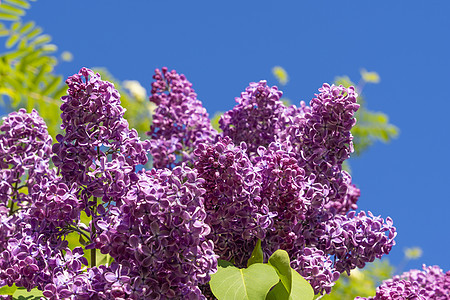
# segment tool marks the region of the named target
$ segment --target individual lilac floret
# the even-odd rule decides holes
[[[0,174],[1,179],[0,188],[0,204],[8,205],[8,201],[21,202],[20,200],[26,196],[19,192],[18,188],[22,180],[22,176],[26,175],[26,181],[23,183],[29,188],[38,181],[41,176],[48,172],[48,166],[51,150],[52,138],[48,135],[47,126],[35,109],[30,113],[26,113],[26,109],[20,109],[19,111],[10,113],[8,116],[3,118],[3,122],[0,128],[0,165],[1,169]]]
[[[208,114],[192,88],[192,84],[188,81],[184,75],[177,74],[175,70],[169,71],[165,66],[162,70],[156,69],[153,77],[156,81],[152,83],[152,87],[150,101],[157,105],[153,117],[153,122],[148,133],[151,139],[151,154],[153,158],[153,166],[157,168],[172,168],[185,162],[193,165],[193,158],[192,151],[201,143],[212,143],[217,133],[212,127],[209,119]]]
[[[258,83],[252,82],[241,95],[235,99],[238,104],[231,110],[223,114],[219,122],[220,127],[223,131],[223,136],[228,136],[237,145],[244,141],[247,145],[247,152],[251,157],[255,154],[258,147],[261,146],[267,147],[270,143],[275,141],[280,131],[284,130],[286,121],[284,114],[285,107],[280,100],[282,93],[276,86],[272,87],[268,86],[266,81],[261,81]]]
[[[130,269],[138,273],[134,276],[140,280],[133,282],[132,287],[140,295],[141,299],[188,299],[194,295],[202,296],[198,285],[205,284],[209,281],[210,275],[216,271],[217,265],[217,259],[214,253],[214,244],[205,238],[210,232],[210,227],[205,223],[206,213],[203,206],[205,190],[201,186],[203,180],[197,177],[197,172],[186,166],[179,166],[171,170],[164,169],[139,172],[135,181],[120,207],[111,207],[109,214],[105,213],[102,220],[98,221],[97,225],[103,232],[97,237],[95,245],[101,252],[110,254],[118,263],[130,265]]]
[[[57,142],[53,147],[53,161],[66,182],[75,182],[84,188],[84,196],[87,200],[90,196],[103,197],[103,202],[114,201],[119,201],[119,196],[126,191],[125,187],[129,182],[129,175],[135,172],[135,166],[147,162],[147,150],[149,146],[147,141],[141,142],[135,129],[130,130],[128,123],[123,117],[125,110],[120,104],[120,96],[112,83],[101,80],[100,75],[86,68],[82,68],[79,73],[69,77],[66,81],[68,87],[68,95],[62,97],[61,113],[62,123],[61,128],[65,130],[65,134],[57,136]]]
[[[244,267],[255,245],[257,238],[263,239],[267,229],[271,224],[273,215],[269,213],[267,203],[263,203],[260,196],[261,184],[261,177],[257,169],[252,164],[246,153],[246,145],[243,141],[239,147],[234,145],[229,137],[221,139],[214,145],[201,144],[194,152],[197,158],[195,168],[204,182],[203,186],[206,191],[205,196],[205,208],[207,215],[206,221],[211,227],[210,239],[214,242],[216,254],[222,259],[234,262],[236,266]]]
[[[444,272],[437,266],[433,266],[427,267],[423,264],[423,271],[417,270],[411,270],[400,275],[394,276],[392,279],[386,280],[377,288],[375,297],[366,298],[358,297],[355,299],[364,300],[362,299],[383,300],[411,299],[424,300],[445,300],[450,299],[450,271]]]

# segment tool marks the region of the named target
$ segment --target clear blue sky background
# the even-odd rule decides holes
[[[341,1],[189,1],[41,0],[34,3],[26,19],[34,20],[51,36],[61,52],[67,50],[73,53],[74,61],[60,65],[56,71],[67,76],[77,72],[81,67],[105,67],[119,80],[136,79],[149,90],[153,69],[165,66],[176,69],[187,76],[210,114],[232,108],[235,97],[252,81],[266,79],[272,84],[276,84],[270,69],[277,64],[288,70],[291,79],[285,89],[285,95],[297,103],[301,100],[309,101],[323,82],[332,82],[337,75],[347,75],[358,81],[360,68],[378,72],[382,78],[380,84],[366,86],[365,93],[369,109],[387,113],[392,123],[401,129],[400,137],[389,145],[377,144],[360,158],[351,160],[354,182],[361,188],[360,209],[371,210],[375,215],[391,216],[398,230],[397,244],[388,257],[393,264],[400,265],[405,247],[420,246],[424,252],[422,259],[409,262],[406,268],[421,268],[421,264],[439,264],[445,271],[450,269],[449,197],[450,177],[449,89],[450,51],[450,1],[373,1],[363,0]]]

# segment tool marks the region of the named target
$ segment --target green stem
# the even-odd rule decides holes
[[[95,203],[92,210],[91,232],[91,241],[93,241],[94,240],[96,231],[95,226],[96,211],[97,201],[97,197],[94,197],[94,201]],[[91,250],[91,267],[95,267],[96,265],[96,249],[94,248],[92,249]]]
[[[82,235],[88,239],[88,241],[91,241],[91,237],[84,232],[80,229],[76,227],[68,226],[67,229],[72,230],[76,232],[77,232]]]
[[[16,181],[14,186],[12,195],[11,200],[9,215],[10,216],[16,211],[13,211],[14,205],[14,197],[15,195],[17,200],[17,193],[19,189],[18,186],[19,181]],[[20,177],[18,171],[17,174],[16,179],[18,180]]]

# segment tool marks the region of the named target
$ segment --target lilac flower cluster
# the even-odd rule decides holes
[[[450,299],[450,271],[445,273],[437,266],[431,266],[427,267],[423,264],[423,271],[417,270],[411,270],[400,275],[394,276],[392,279],[386,280],[377,288],[375,296],[367,298],[357,297],[356,299],[390,300],[403,299],[434,300],[445,300]]]
[[[69,77],[66,81],[68,88],[68,95],[61,98],[62,102],[61,108],[62,128],[66,134],[56,136],[58,143],[53,145],[52,150],[55,155],[52,158],[55,165],[66,182],[76,182],[83,190],[83,196],[86,203],[90,196],[103,198],[103,202],[120,201],[120,197],[126,192],[126,187],[130,182],[130,174],[134,174],[136,165],[147,163],[147,151],[149,147],[149,141],[140,141],[135,129],[130,130],[128,123],[123,117],[125,110],[120,104],[120,96],[113,84],[106,81],[102,81],[100,75],[86,68],[82,68],[79,73]]]
[[[35,111],[29,114],[22,110],[7,117],[0,129],[0,163],[2,167],[0,189],[0,286],[15,284],[30,289],[38,287],[48,299],[164,299],[168,298],[203,299],[210,296],[204,288],[217,268],[217,258],[226,259],[244,268],[257,239],[261,239],[266,258],[279,248],[288,251],[294,268],[311,283],[316,293],[329,293],[338,276],[390,252],[396,233],[390,218],[385,220],[368,213],[355,213],[359,190],[352,184],[350,175],[342,170],[342,163],[352,152],[351,128],[355,122],[353,114],[358,107],[354,88],[324,85],[308,107],[303,101],[298,106],[285,107],[280,100],[282,93],[264,82],[252,83],[238,99],[234,109],[224,114],[220,122],[223,131],[220,135],[212,128],[206,112],[186,77],[164,68],[156,71],[150,99],[157,107],[149,133],[151,140],[141,142],[136,131],[128,126],[117,90],[89,69],[82,68],[79,73],[67,78],[68,94],[62,98],[62,135],[57,136],[57,143],[52,146],[44,124]],[[114,258],[113,264],[88,267],[83,249],[97,250]],[[69,248],[65,235],[76,232],[88,240],[85,248]],[[137,171],[139,165],[145,165],[150,151],[155,169]],[[88,227],[79,221],[82,210],[93,219]],[[49,168],[49,160],[51,156],[56,169]]]
[[[59,135],[53,149],[42,121],[34,111],[30,115],[38,120],[37,125],[24,110],[11,114],[4,122],[2,129],[8,133],[2,136],[2,177],[2,186],[6,186],[1,210],[3,243],[0,255],[0,286],[13,284],[31,289],[38,286],[48,299],[92,299],[177,297],[196,299],[202,297],[198,285],[208,283],[210,274],[217,269],[217,261],[212,242],[205,239],[210,230],[204,222],[206,215],[203,209],[203,189],[196,187],[202,183],[194,171],[186,167],[164,172],[151,171],[135,173],[136,166],[147,162],[148,141],[140,142],[135,131],[128,129],[128,124],[123,118],[123,109],[120,105],[118,93],[110,83],[102,81],[98,75],[84,68],[66,81],[69,85],[68,96],[63,97],[62,112],[64,135]],[[93,217],[96,222],[89,227],[97,229],[97,235],[85,235],[88,239],[97,237],[94,245],[105,251],[106,245],[101,242],[113,240],[115,244],[107,250],[118,261],[109,266],[103,266],[86,269],[83,265],[87,265],[82,248],[69,249],[64,235],[74,230],[83,234],[84,229],[79,225],[80,211],[99,213]],[[28,192],[20,196],[24,199],[20,210],[13,211],[7,207],[20,188],[27,188]],[[55,171],[49,168],[49,158],[52,151],[56,155],[52,158],[62,177],[58,177]],[[87,206],[93,205],[92,197],[99,197],[105,205],[100,205],[93,210]],[[14,150],[14,143],[24,147],[24,151]],[[150,206],[159,213],[152,216],[148,210]],[[119,227],[105,226],[105,221],[110,221]],[[23,175],[28,175],[27,184],[22,185]],[[157,235],[160,230],[168,236]],[[129,218],[124,217],[125,212],[129,214]]]
[[[220,127],[223,131],[223,135],[230,137],[235,144],[245,141],[248,147],[247,151],[250,156],[253,156],[259,146],[267,147],[270,143],[275,141],[280,131],[284,130],[285,122],[283,112],[285,108],[283,104],[280,100],[282,93],[277,87],[269,87],[266,81],[261,81],[258,83],[251,83],[241,95],[241,97],[236,97],[237,104],[234,109],[224,113],[219,122]]]
[[[49,135],[44,121],[35,110],[28,114],[25,109],[21,109],[17,112],[13,112],[3,119],[3,123],[0,127],[0,161],[1,171],[0,175],[1,179],[0,188],[0,206],[8,205],[8,201],[12,201],[19,205],[27,198],[25,194],[20,191],[23,176],[27,177],[24,183],[30,189],[39,179],[39,177],[48,172],[47,167],[51,152],[52,139]]]
[[[311,244],[316,244],[318,248],[322,250],[326,253],[335,257],[336,261],[334,266],[337,271],[341,273],[346,272],[349,274],[351,269],[358,268],[363,268],[367,262],[373,262],[376,258],[380,258],[384,255],[389,253],[394,243],[396,232],[391,218],[387,217],[386,222],[382,218],[373,216],[372,212],[368,212],[368,215],[363,211],[357,214],[353,211],[345,215],[338,215],[326,222],[321,223],[320,227],[314,229],[313,233],[315,241],[310,241]]]
[[[351,183],[350,175],[341,169],[343,161],[348,158],[353,151],[352,138],[350,131],[356,120],[353,116],[359,106],[356,102],[357,95],[353,87],[347,88],[332,85],[324,84],[315,98],[311,100],[311,107],[292,119],[293,124],[286,129],[286,137],[293,145],[299,161],[299,165],[305,169],[307,175],[315,173],[317,182],[327,186],[329,190],[328,199],[326,204],[328,208],[333,207],[338,213],[345,214],[351,209],[356,209],[356,203],[359,193]]]
[[[200,178],[204,180],[203,187],[206,191],[204,204],[207,215],[206,221],[211,227],[210,239],[214,242],[216,254],[222,259],[232,261],[239,266],[245,265],[255,245],[257,238],[262,239],[265,235],[266,230],[271,224],[271,216],[269,212],[267,202],[263,202],[260,196],[261,184],[261,178],[256,169],[252,164],[246,153],[246,145],[243,141],[240,146],[235,146],[229,137],[225,137],[213,145],[200,144],[194,152],[196,157],[195,168],[198,172]]]
[[[330,293],[335,281],[340,277],[340,273],[333,268],[333,263],[330,258],[331,257],[322,251],[314,248],[306,247],[292,255],[291,267],[298,271],[311,285],[316,293]]]
[[[348,158],[353,149],[350,131],[356,121],[353,116],[359,106],[356,102],[357,95],[354,89],[324,84],[308,107],[303,101],[298,108],[294,106],[285,107],[280,100],[282,93],[275,87],[268,87],[265,81],[251,84],[236,100],[238,104],[230,111],[225,113],[219,121],[222,132],[215,142],[204,142],[196,145],[194,163],[200,177],[204,179],[206,220],[211,227],[210,237],[215,245],[215,251],[221,259],[231,260],[238,266],[244,266],[256,238],[262,239],[264,252],[268,256],[278,248],[287,250],[295,266],[313,285],[316,293],[329,292],[339,273],[347,272],[388,253],[394,244],[395,230],[390,219],[386,221],[371,214],[349,212],[355,209],[360,192],[351,181],[351,176],[341,168],[343,161]],[[155,132],[160,136],[166,136],[165,141],[174,141],[172,132],[180,132],[189,126],[185,123],[174,120],[168,112],[169,117],[158,119]],[[158,70],[156,86],[160,92],[169,91],[153,100],[156,104],[167,100],[171,92]],[[160,111],[167,111],[164,103]],[[169,166],[165,163],[155,167]],[[164,152],[164,160],[169,154]],[[197,123],[202,128],[202,122]]]
[[[274,225],[269,227],[267,233],[264,239],[264,247],[268,254],[272,253],[280,248],[288,251],[295,252],[301,250],[304,245],[303,237],[298,235],[298,228],[305,219],[308,208],[311,204],[310,198],[302,197],[306,186],[305,171],[298,164],[297,159],[293,156],[292,149],[282,144],[273,142],[266,148],[261,146],[256,150],[259,156],[255,158],[256,162],[256,166],[261,176],[261,197],[263,203],[267,203],[269,211],[274,215],[273,221]]]
[[[113,207],[108,215],[104,212],[105,218],[97,223],[103,231],[96,239],[96,247],[100,249],[102,253],[108,253],[120,264],[129,266],[130,273],[127,292],[131,290],[141,291],[140,296],[149,299],[196,299],[202,297],[198,285],[207,283],[210,279],[209,275],[217,271],[217,259],[214,253],[214,244],[205,238],[210,232],[210,227],[204,222],[207,215],[203,207],[203,195],[206,191],[199,186],[203,181],[198,178],[195,171],[186,166],[179,166],[171,170],[160,170],[142,171],[138,173],[135,181],[120,207]],[[130,295],[131,300],[141,298]]]
[[[83,252],[81,248],[77,252],[81,252],[75,264],[67,265],[68,260],[61,257],[62,251],[71,252],[64,238],[67,228],[77,226],[83,205],[77,196],[77,190],[69,187],[58,178],[54,178],[54,171],[47,174],[42,174],[38,182],[34,184],[32,188],[28,190],[27,200],[17,212],[9,211],[13,214],[9,218],[14,220],[15,224],[9,232],[0,256],[0,285],[10,285],[14,283],[18,286],[30,289],[37,287],[43,290],[45,286],[59,270],[68,268],[74,270],[80,269],[82,264],[87,264],[86,258],[82,258]]]
[[[48,133],[44,122],[34,110],[29,114],[22,109],[7,116],[0,128],[3,132],[0,136],[1,149],[0,154],[2,165],[2,196],[0,208],[0,217],[2,221],[0,228],[0,285],[13,284],[31,289],[40,283],[46,281],[52,272],[52,266],[49,258],[59,254],[60,250],[64,249],[67,243],[60,239],[62,235],[57,228],[71,223],[79,217],[79,210],[78,200],[65,184],[61,183],[55,176],[55,172],[48,167],[51,151],[51,138]]]
[[[69,299],[80,299],[84,300],[93,299],[126,299],[129,295],[129,299],[137,299],[143,295],[140,290],[133,289],[130,284],[131,279],[129,267],[118,264],[114,262],[109,267],[102,265],[98,267],[94,267],[83,270],[78,270],[73,268],[69,270],[60,270],[55,273],[51,282],[46,285],[43,294],[48,300]]]
[[[153,116],[153,122],[148,134],[151,140],[151,154],[153,158],[153,165],[157,168],[169,168],[180,165],[184,162],[193,164],[193,150],[201,143],[212,143],[217,133],[212,127],[206,110],[202,105],[194,91],[190,82],[186,80],[186,77],[177,73],[173,70],[169,72],[167,68],[162,68],[162,70],[157,69],[153,77],[156,81],[152,83],[152,87],[150,101],[158,105]]]

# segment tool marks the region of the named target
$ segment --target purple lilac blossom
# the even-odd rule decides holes
[[[214,244],[205,237],[210,233],[210,227],[205,223],[206,213],[203,207],[203,195],[205,191],[201,186],[203,180],[198,177],[196,171],[184,165],[176,167],[172,170],[164,169],[145,171],[140,171],[123,201],[121,206],[112,207],[109,213],[104,215],[103,220],[98,221],[97,226],[104,231],[97,237],[95,245],[101,252],[110,254],[119,264],[128,264],[133,273],[132,279],[129,283],[130,289],[135,291],[136,295],[135,299],[142,297],[150,299],[174,299],[195,299],[203,297],[197,285],[205,284],[209,281],[210,275],[217,270],[217,259],[214,253]]]
[[[20,109],[19,111],[10,113],[8,116],[3,118],[3,122],[0,128],[0,163],[1,171],[0,175],[1,179],[0,188],[0,205],[7,205],[12,201],[18,205],[27,200],[27,195],[19,191],[18,187],[21,186],[22,176],[26,176],[25,187],[30,188],[37,182],[42,175],[48,173],[48,164],[51,152],[52,139],[47,131],[47,127],[44,121],[34,109],[31,113],[26,113],[26,109]]]
[[[386,280],[377,288],[375,297],[364,298],[360,297],[354,298],[361,300],[397,300],[406,299],[429,300],[445,300],[450,299],[450,271],[444,272],[437,266],[431,266],[427,267],[423,264],[423,271],[417,270],[411,270],[400,275],[395,276],[391,279]]]
[[[301,250],[291,255],[291,267],[299,272],[300,275],[309,281],[316,294],[330,293],[332,288],[341,274],[334,269],[333,263],[329,256],[322,251],[314,248],[305,247]]]
[[[307,237],[307,245],[313,245],[328,255],[334,257],[334,262],[333,267],[340,273],[346,272],[349,274],[351,269],[364,267],[366,263],[372,262],[377,258],[381,258],[383,255],[388,254],[395,243],[394,239],[397,233],[392,221],[389,217],[385,220],[379,217],[375,217],[370,211],[367,215],[364,211],[357,214],[353,211],[345,215],[336,215],[328,220],[317,223],[321,225],[314,228],[309,227],[305,227],[303,236]]]
[[[294,268],[311,283],[316,293],[328,293],[340,274],[390,252],[396,232],[391,220],[354,212],[360,191],[351,182],[351,176],[342,170],[342,163],[352,151],[351,128],[354,124],[353,114],[357,107],[354,89],[324,85],[308,107],[303,101],[299,107],[285,107],[279,99],[281,92],[263,82],[252,84],[238,99],[238,105],[221,119],[224,135],[220,138],[211,127],[205,110],[185,77],[165,68],[156,71],[150,100],[158,105],[150,133],[152,142],[141,141],[123,118],[124,109],[120,105],[119,95],[112,84],[101,80],[99,75],[84,68],[67,80],[69,89],[61,107],[65,135],[59,135],[53,149],[53,160],[63,178],[48,169],[49,142],[45,143],[36,160],[18,158],[7,158],[16,151],[4,151],[1,192],[8,205],[9,198],[27,204],[11,218],[5,202],[0,208],[0,217],[7,241],[0,251],[0,286],[15,283],[28,289],[38,286],[49,299],[174,298],[193,299],[204,298],[199,287],[205,285],[217,267],[217,254],[223,259],[230,260],[240,267],[244,266],[258,238],[262,239],[266,257],[279,248],[288,250]],[[68,249],[63,235],[78,224],[80,212],[93,203],[87,201],[92,197],[101,197],[105,205],[97,206],[95,243],[85,248],[95,247],[115,258],[113,265],[85,269],[82,248]],[[8,149],[9,141],[30,128],[20,123],[28,118],[23,110],[8,120],[15,126],[13,131],[6,125],[2,149]],[[136,165],[147,163],[146,153],[150,148],[156,168],[174,168],[136,172]],[[18,193],[18,179],[10,175],[14,173],[31,175],[28,180],[28,195]],[[33,115],[32,133],[46,125]],[[37,143],[44,141],[46,131],[42,131]],[[195,167],[191,170],[183,161]]]
[[[221,120],[223,136],[229,135],[234,142],[245,141],[252,157],[250,164],[254,163],[261,180],[260,200],[251,202],[268,205],[270,215],[274,216],[263,241],[263,247],[267,257],[278,248],[287,250],[295,266],[303,276],[309,280],[317,293],[330,292],[331,288],[341,273],[365,264],[388,253],[394,244],[395,230],[390,219],[384,220],[362,212],[356,216],[354,211],[347,215],[349,211],[355,209],[360,192],[351,182],[351,176],[342,169],[342,163],[353,152],[351,129],[355,122],[353,115],[359,106],[356,102],[357,95],[352,88],[324,84],[319,93],[311,102],[311,108],[301,101],[299,109],[295,106],[285,107],[279,100],[280,92],[275,88],[268,88],[264,81],[258,84],[254,83],[237,100],[238,104],[232,111],[225,113]],[[219,174],[211,167],[215,160],[212,152],[202,154],[203,165],[208,166],[214,176],[205,176],[206,185],[212,184],[211,191],[215,191],[215,178]],[[213,213],[226,209],[234,202],[219,200],[221,196],[217,191],[210,200],[215,205]],[[241,238],[235,239],[231,236],[226,236],[228,247],[245,248]],[[227,225],[230,221],[230,217],[222,213],[221,222]],[[307,259],[305,252],[321,259]],[[273,124],[270,129],[261,130],[262,125]],[[351,232],[347,235],[343,234],[342,225]],[[272,132],[266,140],[262,138],[267,131]],[[307,260],[309,268],[302,268]],[[213,217],[210,222],[217,222],[217,217]],[[359,245],[353,245],[354,240],[358,241]],[[229,255],[224,259],[230,259]]]
[[[273,225],[268,228],[267,233],[264,239],[263,247],[269,257],[276,249],[282,249],[291,252],[297,251],[303,248],[304,244],[303,238],[299,233],[298,229],[304,219],[311,202],[307,198],[303,196],[306,185],[305,172],[302,168],[298,166],[298,162],[290,152],[292,149],[285,145],[272,142],[267,149],[261,146],[257,150],[259,156],[255,158],[256,162],[256,166],[262,178],[260,198],[262,198],[262,203],[267,203],[269,211],[274,215],[273,219]]]
[[[268,203],[270,212],[274,214],[273,225],[268,228],[262,244],[266,259],[277,249],[286,250],[291,258],[291,266],[310,282],[316,293],[329,292],[340,274],[336,271],[329,255],[318,249],[306,247],[306,241],[303,231],[308,213],[317,202],[315,198],[323,198],[323,186],[311,184],[312,180],[305,177],[305,171],[300,167],[288,143],[271,143],[267,149],[259,147],[257,151],[260,156],[255,158],[262,177],[261,197],[264,203]]]
[[[150,101],[157,105],[153,117],[153,122],[148,133],[151,140],[151,154],[153,158],[153,166],[157,168],[171,168],[185,162],[192,165],[194,158],[192,152],[200,143],[212,143],[218,133],[212,127],[207,113],[201,102],[197,99],[197,95],[192,88],[192,84],[188,81],[184,75],[177,74],[175,70],[169,71],[165,66],[162,70],[156,69],[153,77],[156,81],[152,83],[152,87]]]
[[[214,242],[216,254],[223,260],[233,261],[235,265],[241,267],[245,266],[258,238],[263,239],[267,229],[272,223],[267,203],[263,202],[260,195],[261,185],[261,179],[260,175],[246,154],[246,145],[243,141],[240,146],[235,146],[229,137],[220,138],[215,145],[200,144],[194,152],[196,157],[195,168],[198,172],[198,176],[204,180],[203,187],[206,191],[204,204],[207,215],[206,221],[211,227],[210,239]]]
[[[324,84],[315,98],[311,100],[310,109],[303,109],[304,114],[290,119],[294,122],[286,128],[286,133],[282,136],[291,142],[298,157],[299,165],[305,169],[306,175],[315,174],[316,182],[328,186],[329,192],[327,200],[324,204],[328,207],[334,207],[337,213],[345,214],[350,209],[356,209],[357,194],[356,187],[351,184],[350,174],[342,170],[342,162],[348,158],[353,151],[352,136],[350,131],[356,120],[353,116],[359,106],[356,102],[357,95],[353,87],[347,87]]]
[[[110,267],[103,265],[96,267],[88,268],[85,270],[60,270],[55,273],[51,282],[46,285],[42,294],[49,300],[68,299],[79,299],[83,300],[94,299],[142,299],[142,290],[137,294],[135,289],[130,284],[134,274],[131,273],[129,266],[123,265],[113,262]]]
[[[79,73],[69,77],[66,81],[68,88],[68,95],[62,97],[61,113],[62,123],[61,128],[65,131],[64,135],[56,136],[57,142],[52,149],[55,154],[52,158],[55,165],[66,182],[75,182],[83,188],[82,193],[86,203],[91,196],[103,198],[103,202],[120,201],[121,197],[126,191],[126,187],[130,182],[130,177],[135,171],[136,165],[147,163],[147,151],[149,147],[149,141],[140,141],[136,130],[130,129],[128,123],[123,117],[125,110],[120,104],[120,95],[111,82],[102,81],[100,75],[86,68],[82,68]]]
[[[46,125],[35,110],[28,114],[23,108],[8,115],[0,127],[0,149],[2,184],[2,203],[0,207],[1,224],[0,229],[0,286],[15,284],[29,289],[34,288],[40,281],[44,282],[51,275],[51,269],[48,265],[48,259],[59,253],[67,245],[59,239],[62,235],[57,228],[79,218],[78,199],[69,191],[67,185],[60,186],[54,171],[49,168],[49,160],[51,152],[51,138],[48,134]],[[10,202],[10,207],[5,206]]]
[[[276,141],[278,135],[284,128],[286,123],[284,114],[283,114],[285,107],[280,100],[282,93],[277,87],[269,87],[266,81],[261,81],[258,83],[252,82],[241,95],[235,99],[238,104],[231,110],[223,114],[219,121],[220,127],[223,131],[222,136],[228,136],[237,145],[244,141],[247,145],[247,154],[252,158],[255,154],[258,147],[261,146],[267,147],[270,143]]]
[[[76,270],[80,269],[82,264],[87,265],[87,260],[82,257],[83,253],[81,248],[75,251],[82,254],[76,257],[76,263],[69,263],[67,257],[70,251],[64,238],[68,226],[77,226],[83,206],[77,195],[77,189],[69,189],[65,183],[61,182],[61,178],[53,178],[53,180],[42,180],[39,184],[35,184],[29,192],[31,205],[16,212],[16,230],[9,236],[4,249],[0,256],[0,286],[15,284],[20,287],[24,287],[29,290],[35,287],[42,289],[49,282],[56,271],[62,269]],[[66,251],[66,259],[61,258],[61,251]]]

